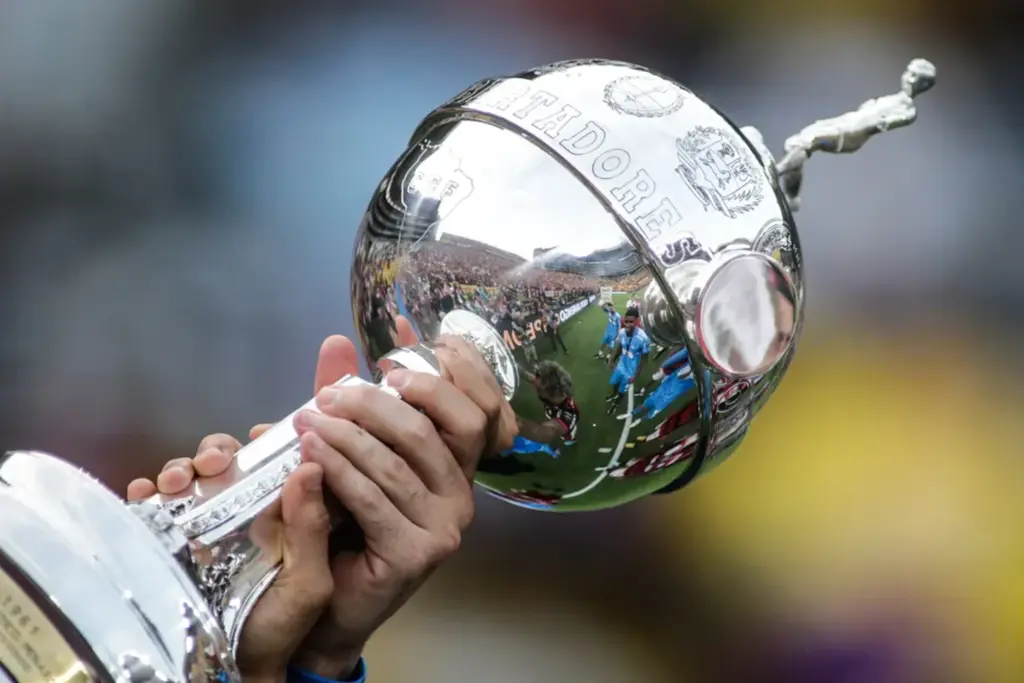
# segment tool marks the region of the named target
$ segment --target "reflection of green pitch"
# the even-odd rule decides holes
[[[508,476],[483,478],[501,484],[502,488],[514,488],[562,494],[563,500],[557,507],[562,510],[587,509],[606,506],[622,499],[635,497],[638,488],[658,490],[679,474],[675,469],[627,481],[611,479],[605,471],[610,465],[638,455],[636,440],[627,431],[629,420],[616,420],[615,416],[633,408],[633,396],[624,397],[614,415],[606,415],[607,405],[604,400],[608,393],[611,370],[607,361],[594,358],[607,323],[607,317],[596,302],[561,325],[560,332],[570,354],[553,351],[549,339],[541,334],[535,342],[539,360],[555,360],[573,377],[574,396],[581,413],[577,442],[563,449],[558,460],[542,457],[530,458],[537,467],[537,472]],[[516,412],[528,419],[540,421],[545,420],[541,405],[530,387],[525,387],[512,402]],[[623,313],[630,294],[613,294],[616,309]],[[640,375],[649,377],[654,370],[656,362],[648,358]],[[651,423],[646,423],[632,430],[638,433],[651,430]],[[520,348],[514,353],[519,362],[526,362]]]

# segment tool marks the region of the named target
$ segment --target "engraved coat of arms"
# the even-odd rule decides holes
[[[675,169],[706,210],[712,209],[732,218],[755,209],[763,199],[762,172],[752,166],[746,151],[725,132],[716,128],[701,126],[692,130],[684,137],[677,139],[676,148],[679,166]]]

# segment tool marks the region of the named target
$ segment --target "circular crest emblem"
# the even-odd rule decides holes
[[[615,79],[605,87],[604,101],[612,109],[622,114],[646,118],[662,117],[678,111],[684,104],[684,91],[661,78],[645,74],[632,74]]]

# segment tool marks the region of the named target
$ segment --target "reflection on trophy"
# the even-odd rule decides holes
[[[855,112],[811,125],[789,140],[778,165],[755,128],[740,128],[681,85],[637,66],[600,60],[576,60],[476,84],[427,116],[368,204],[355,245],[350,291],[362,351],[383,391],[392,367],[443,374],[432,348],[441,335],[461,335],[480,350],[518,416],[519,433],[511,449],[483,458],[475,482],[495,496],[522,507],[558,511],[596,510],[679,489],[725,461],[743,440],[753,418],[780,383],[791,361],[803,321],[804,290],[801,251],[793,217],[805,165],[814,152],[850,152],[874,135],[915,120],[914,99],[934,83],[934,67],[920,59],[911,63],[900,93],[867,102]],[[15,637],[46,657],[13,664],[0,652],[0,661],[20,683],[47,679],[44,670],[72,680],[225,680],[236,675],[231,657],[246,617],[276,575],[280,557],[261,529],[261,513],[277,500],[284,480],[299,463],[298,437],[287,418],[237,453],[233,468],[181,495],[127,507],[89,477],[47,455],[19,452],[0,458],[0,499],[5,501],[0,559],[0,620],[29,614]],[[407,319],[422,343],[399,349],[396,320]],[[110,603],[109,616],[97,621],[96,602]],[[367,384],[362,378],[346,377],[338,385]],[[61,558],[60,564],[41,565],[40,557]]]
[[[187,540],[168,513],[149,503],[129,505],[79,469],[54,457],[36,452],[11,452],[0,458],[0,680],[26,683],[71,682],[241,681],[225,634],[196,584]]]
[[[915,121],[915,99],[934,85],[935,68],[923,59],[910,63],[897,93],[864,102],[856,111],[812,124],[788,140],[778,164],[754,127],[739,128],[678,83],[630,64],[579,59],[477,84],[430,114],[416,130],[408,148],[384,178],[362,221],[352,276],[353,301],[362,348],[371,367],[386,365],[395,345],[388,333],[398,316],[406,317],[426,344],[437,337],[455,312],[472,312],[496,330],[519,373],[519,388],[510,399],[519,419],[520,436],[510,451],[486,457],[479,467],[476,482],[497,497],[528,508],[562,511],[602,509],[653,493],[676,490],[724,461],[739,446],[753,417],[775,390],[789,365],[802,324],[804,294],[801,250],[793,218],[805,166],[813,152],[850,152],[875,135]]]

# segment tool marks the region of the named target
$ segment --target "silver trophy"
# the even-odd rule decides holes
[[[846,153],[860,148],[868,138],[916,120],[915,98],[935,84],[935,67],[921,59],[909,64],[899,93],[867,101],[853,112],[812,124],[786,141],[782,161],[776,161],[755,128],[737,126],[681,84],[637,66],[602,60],[577,60],[475,84],[426,117],[368,205],[357,239],[351,278],[354,315],[366,361],[383,391],[392,366],[442,374],[432,348],[440,334],[465,336],[481,351],[518,416],[519,434],[510,450],[483,458],[475,481],[494,496],[523,507],[554,511],[594,511],[680,488],[727,460],[786,372],[801,330],[804,292],[801,252],[794,222],[804,166],[814,152]],[[260,531],[262,515],[278,498],[282,483],[299,462],[298,438],[289,417],[239,451],[229,472],[199,481],[185,494],[127,505],[86,475],[45,453],[15,452],[0,458],[0,668],[20,683],[55,679],[149,681],[235,680],[233,657],[247,615],[277,575],[281,553]],[[398,349],[397,317],[406,317],[422,343]],[[338,385],[368,384],[358,377],[345,377]]]

